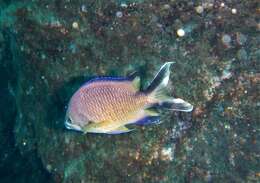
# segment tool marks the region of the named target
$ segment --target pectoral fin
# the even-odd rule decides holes
[[[136,90],[137,91],[141,90],[140,89],[140,84],[141,86],[140,82],[140,78],[141,77],[137,76],[132,80],[132,84],[133,86]]]
[[[146,116],[159,116],[159,113],[155,110],[150,108],[148,109],[144,109]]]

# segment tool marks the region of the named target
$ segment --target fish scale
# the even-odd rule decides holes
[[[86,111],[90,120],[92,120],[95,122],[107,120],[116,121],[124,120],[125,117],[126,119],[126,114],[135,110],[138,110],[140,106],[141,107],[140,103],[140,98],[137,98],[135,102],[134,100],[135,94],[133,91],[132,93],[126,90],[127,88],[122,87],[122,88],[117,88],[117,91],[114,87],[115,83],[111,83],[111,86],[106,85],[106,87],[102,87],[98,86],[94,87],[86,88],[82,91],[83,95],[81,102],[87,101],[92,105],[87,105],[87,107]],[[116,83],[117,87],[121,87],[119,83]],[[141,101],[145,101],[146,100],[141,100]],[[144,95],[141,97],[145,97]],[[97,114],[99,115],[94,115]]]

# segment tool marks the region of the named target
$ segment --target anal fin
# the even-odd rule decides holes
[[[127,127],[123,126],[120,127],[114,130],[107,132],[105,133],[108,134],[120,134],[129,132],[133,130],[134,129],[128,129]]]
[[[158,116],[148,116],[144,117],[140,119],[134,123],[132,124],[138,125],[142,125],[155,124],[159,124],[160,122],[160,117]]]
[[[83,128],[83,132],[86,133],[106,133],[112,125],[112,122],[110,121],[104,121],[100,122],[91,122],[85,126]]]

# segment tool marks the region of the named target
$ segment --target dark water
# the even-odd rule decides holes
[[[257,0],[248,1],[236,0],[216,1],[212,0],[196,1],[143,1],[125,1],[113,0],[109,1],[81,0],[70,1],[60,0],[51,1],[47,0],[23,1],[1,0],[0,5],[0,166],[0,182],[165,182],[260,182],[259,105],[260,29],[260,6]],[[173,95],[184,99],[195,105],[192,113],[162,111],[162,124],[138,128],[133,132],[121,135],[82,134],[66,130],[63,123],[67,103],[71,96],[83,82],[94,76],[108,75],[113,76],[124,76],[134,71],[140,72],[144,89],[161,65],[168,61],[174,61],[169,87],[169,92]]]

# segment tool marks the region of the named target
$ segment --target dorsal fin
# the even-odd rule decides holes
[[[135,71],[134,71],[130,73],[128,73],[126,77],[130,80],[132,80],[136,78],[138,75],[139,77],[139,72]]]

